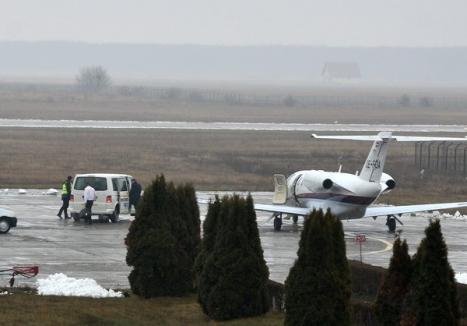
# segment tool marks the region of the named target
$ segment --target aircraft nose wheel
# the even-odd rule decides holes
[[[282,221],[282,215],[276,215],[274,218],[274,230],[277,231],[281,231]]]

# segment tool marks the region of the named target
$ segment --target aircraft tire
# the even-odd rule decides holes
[[[277,231],[281,231],[282,221],[283,220],[279,217],[275,217],[274,220],[274,230]]]
[[[393,218],[389,218],[387,221],[388,230],[390,233],[394,233],[396,230],[396,220]]]

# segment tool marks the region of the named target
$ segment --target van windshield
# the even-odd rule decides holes
[[[74,189],[77,190],[84,190],[84,189],[87,185],[88,184],[92,186],[96,191],[103,191],[107,190],[107,182],[106,178],[100,177],[94,177],[88,176],[86,177],[79,177],[75,180]]]

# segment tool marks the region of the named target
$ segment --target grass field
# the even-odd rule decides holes
[[[70,325],[104,326],[157,325],[177,326],[192,325],[216,325],[245,326],[254,325],[263,326],[283,325],[283,314],[272,312],[260,317],[242,319],[226,322],[212,322],[202,311],[194,296],[178,298],[141,299],[135,296],[119,299],[100,299],[51,296],[40,296],[20,293],[0,297],[0,325],[39,325],[43,326]]]
[[[122,95],[121,87],[116,87],[105,94],[88,96],[75,91],[72,86],[36,85],[12,85],[0,83],[0,117],[5,118],[121,120],[209,121],[272,122],[332,123],[337,120],[341,123],[452,124],[467,124],[467,96],[464,89],[450,88],[380,87],[313,86],[297,88],[291,87],[245,87],[230,88],[221,84],[210,90],[199,89],[194,86],[177,90],[189,94],[185,97],[168,99],[162,96],[154,95],[152,89],[137,88],[129,95]],[[192,92],[222,94],[219,100],[199,100],[191,97]],[[244,102],[228,101],[231,96],[243,98],[274,98],[272,102],[263,103],[259,100],[248,100]],[[281,101],[289,95],[296,99],[296,105],[287,105]],[[409,99],[407,104],[400,99],[405,95]],[[424,99],[429,102],[424,104],[419,103]]]

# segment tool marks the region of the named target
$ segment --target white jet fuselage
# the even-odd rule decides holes
[[[380,195],[388,192],[395,188],[396,184],[391,176],[383,172],[389,143],[396,141],[436,142],[466,142],[467,138],[407,136],[393,136],[391,132],[380,132],[377,136],[359,135],[338,135],[320,136],[313,134],[312,137],[316,139],[324,139],[368,141],[374,141],[372,146],[365,162],[357,175],[339,172],[330,172],[319,170],[304,170],[296,172],[287,178],[282,174],[274,174],[274,192],[272,204],[255,204],[255,209],[259,211],[273,212],[275,230],[280,230],[282,223],[282,214],[295,217],[302,216],[307,217],[314,209],[326,211],[330,209],[331,213],[341,219],[354,219],[368,217],[386,216],[389,230],[394,233],[396,226],[396,220],[403,224],[395,217],[408,213],[459,208],[467,207],[467,202],[435,203],[411,205],[387,206],[369,206],[377,200]]]
[[[318,170],[304,170],[292,174],[287,180],[287,204],[299,207],[325,210],[330,209],[333,214],[342,219],[353,219],[363,217],[368,206],[374,202],[387,187],[383,179],[381,183],[375,182],[370,182],[362,179],[356,175],[346,173],[334,172],[329,172]],[[387,174],[385,179],[392,179]]]

